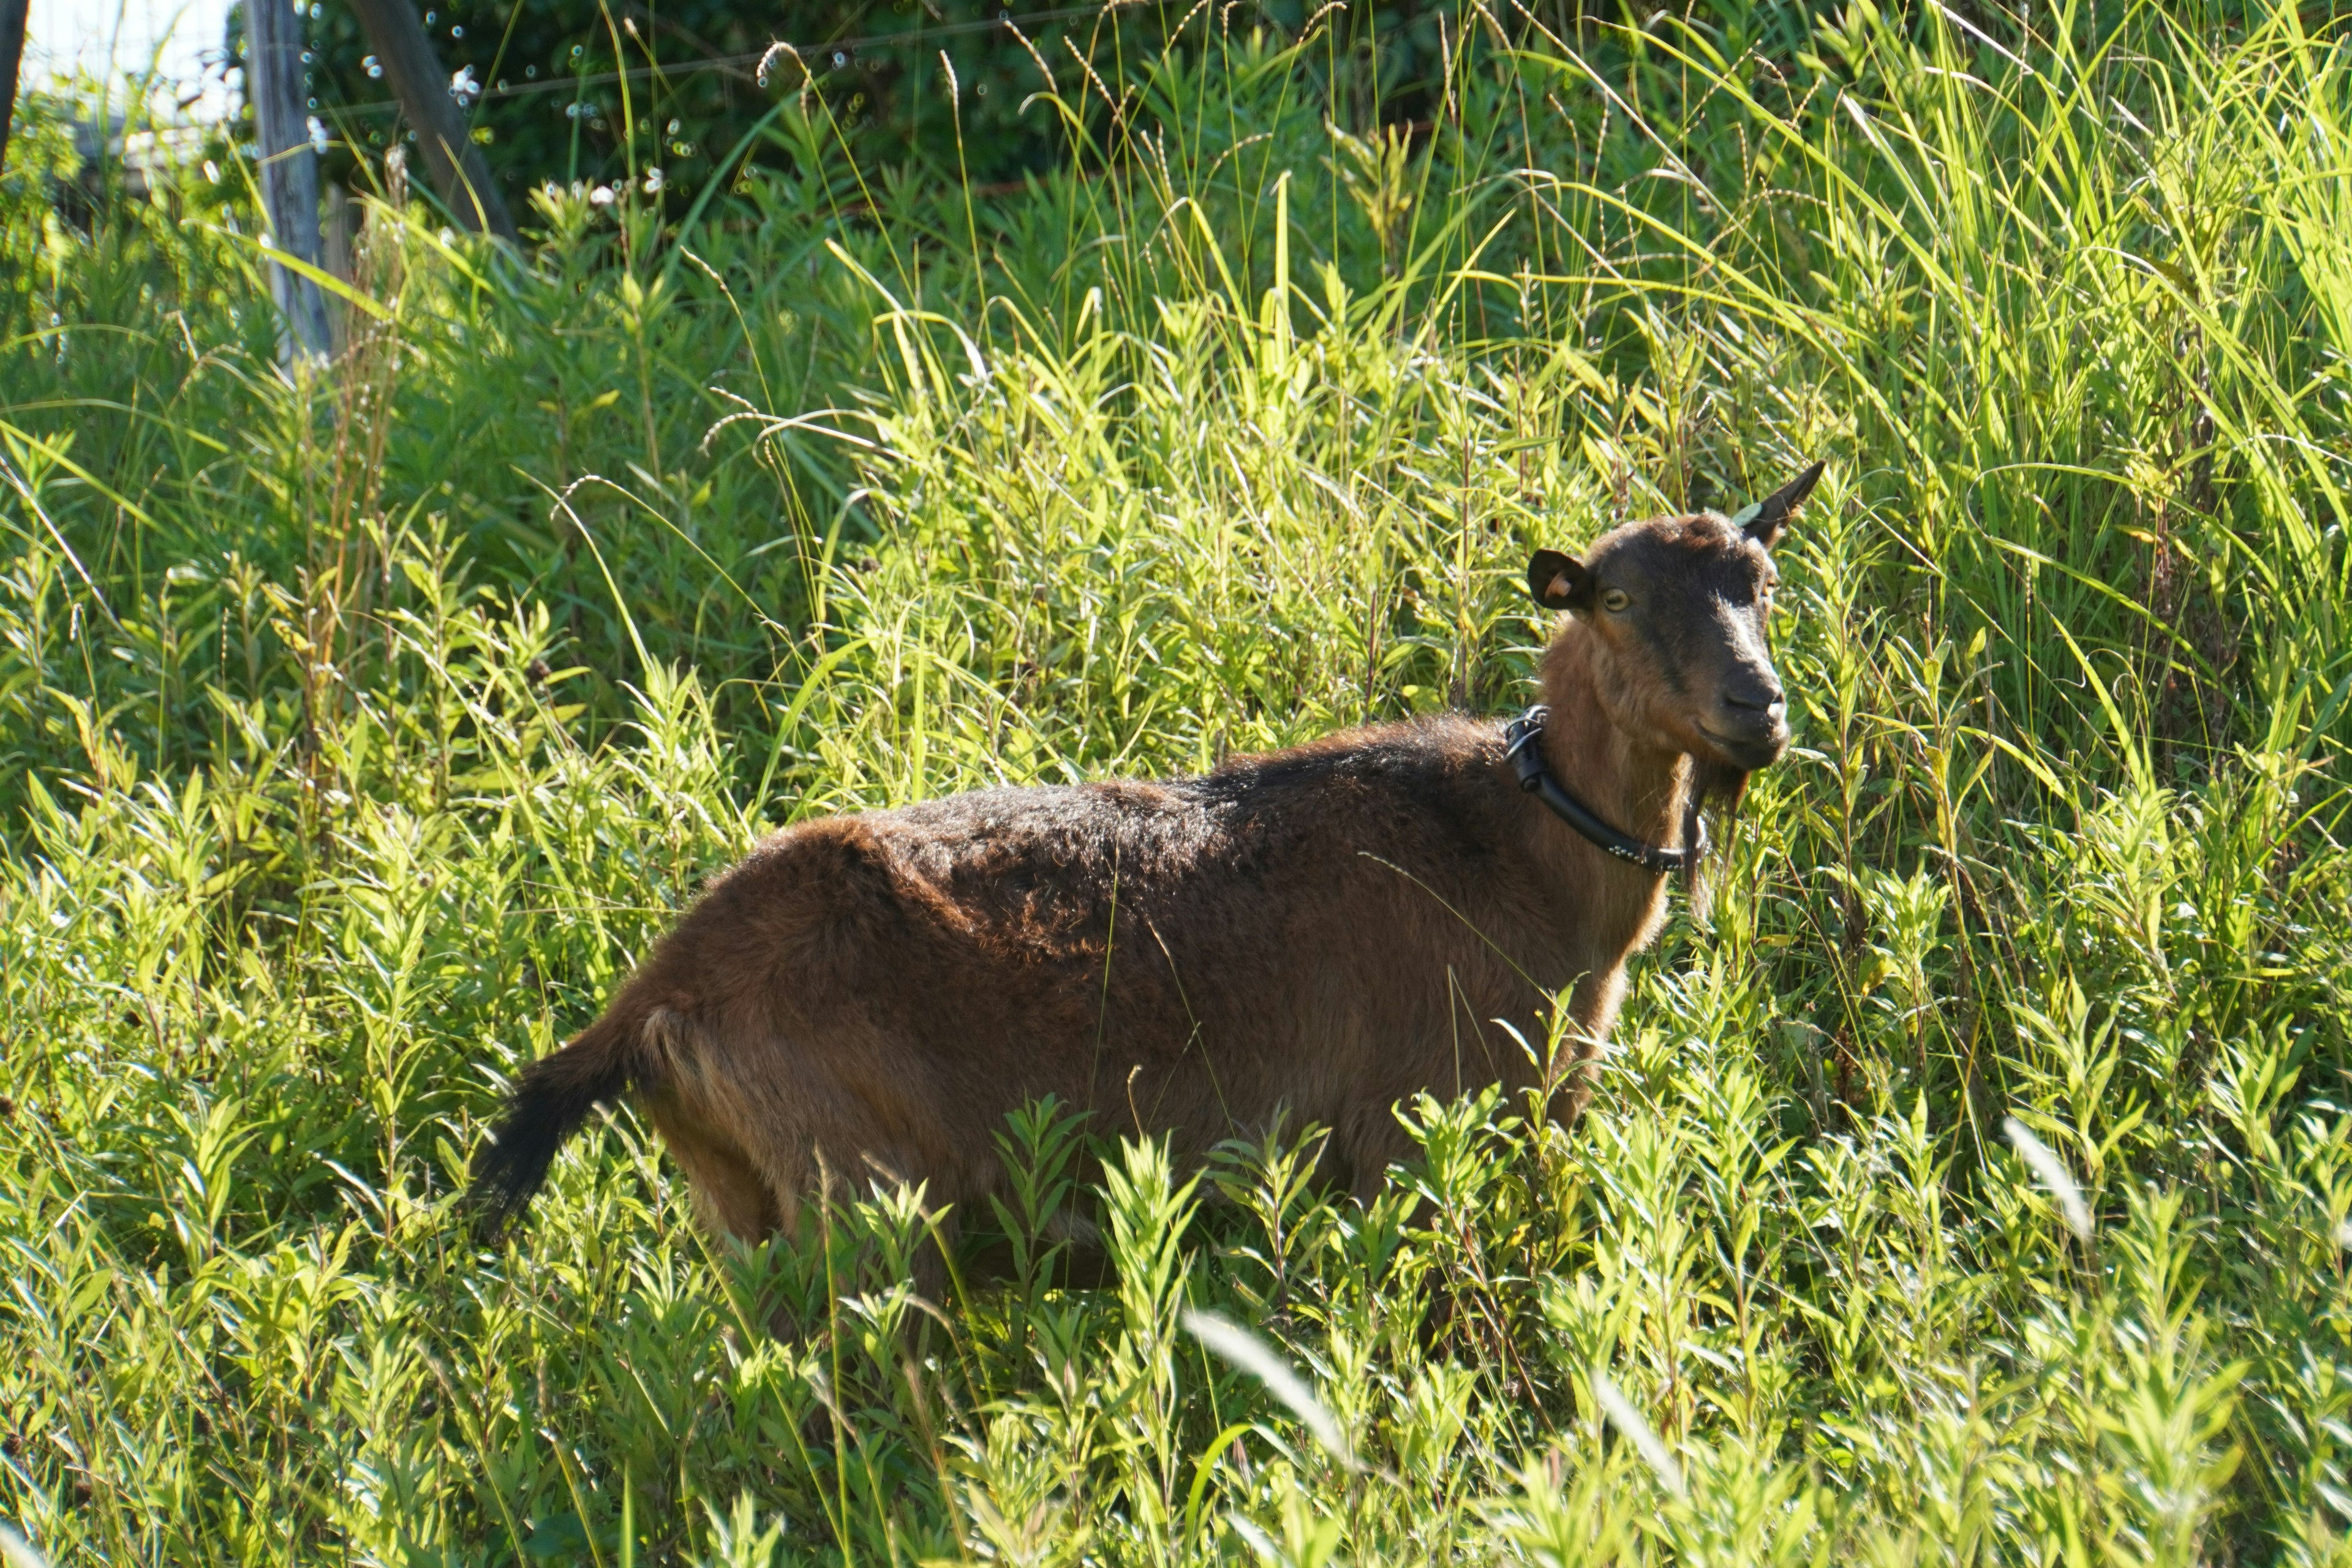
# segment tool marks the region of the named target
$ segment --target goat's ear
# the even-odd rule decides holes
[[[1790,520],[1815,486],[1824,468],[1824,462],[1817,461],[1774,493],[1733,515],[1728,521],[1769,550],[1776,543]]]
[[[1575,607],[1581,602],[1587,577],[1585,566],[1576,558],[1556,551],[1545,550],[1535,552],[1528,570],[1528,584],[1531,595],[1538,604],[1549,609],[1562,610]]]

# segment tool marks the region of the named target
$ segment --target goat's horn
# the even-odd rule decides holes
[[[1795,478],[1767,497],[1745,508],[1728,519],[1732,526],[1753,531],[1776,531],[1803,501],[1816,484],[1825,468],[1825,461],[1816,461]]]

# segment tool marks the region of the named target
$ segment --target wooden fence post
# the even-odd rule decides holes
[[[321,263],[317,158],[310,138],[303,81],[301,26],[291,0],[245,0],[249,47],[245,73],[247,96],[254,110],[260,159],[262,192],[274,247],[315,268]],[[272,264],[272,289],[287,323],[286,359],[299,353],[320,360],[331,355],[331,340],[323,293],[314,280],[286,267]]]
[[[27,25],[29,0],[0,0],[0,172],[5,172],[6,148],[12,122],[24,40]]]
[[[349,285],[356,280],[354,201],[348,188],[340,182],[330,181],[326,184],[322,237],[322,250],[324,269]],[[328,310],[336,352],[340,354],[349,344],[352,326],[350,307],[341,300],[329,300]]]
[[[449,89],[449,81],[409,0],[351,0],[370,45],[416,138],[434,184],[448,210],[466,226],[519,243],[518,233]]]

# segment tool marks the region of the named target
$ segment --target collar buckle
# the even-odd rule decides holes
[[[1539,742],[1549,713],[1548,706],[1535,705],[1509,722],[1506,729],[1507,756],[1512,763],[1523,793],[1538,793],[1548,775],[1544,767]]]

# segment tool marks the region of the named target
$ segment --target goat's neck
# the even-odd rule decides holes
[[[1656,845],[1677,844],[1691,782],[1690,760],[1684,754],[1639,742],[1611,719],[1599,696],[1601,678],[1579,637],[1556,647],[1543,667],[1543,692],[1550,711],[1543,743],[1547,768],[1562,786],[1621,831]]]

